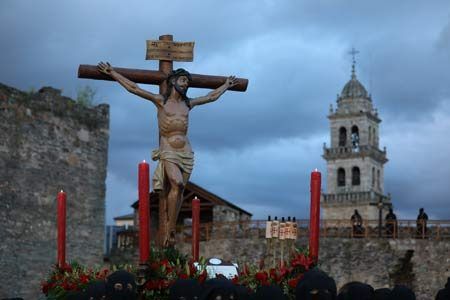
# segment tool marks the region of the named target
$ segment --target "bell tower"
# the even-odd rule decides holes
[[[364,220],[378,220],[380,207],[391,207],[390,197],[384,195],[384,165],[388,160],[386,156],[386,148],[379,150],[379,125],[381,121],[376,110],[373,105],[371,96],[357,78],[355,70],[355,60],[354,56],[357,52],[352,49],[353,60],[351,78],[345,85],[340,95],[337,96],[337,108],[335,109],[330,105],[329,114],[331,142],[329,148],[324,142],[323,157],[327,163],[327,192],[322,195],[322,219],[349,219],[357,208]],[[386,208],[384,214],[388,212]]]

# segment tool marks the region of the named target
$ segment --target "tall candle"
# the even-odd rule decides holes
[[[272,238],[279,238],[279,222],[277,218],[277,216],[276,215],[273,222],[272,220],[271,227],[271,234]]]
[[[149,192],[149,164],[144,161],[139,164],[138,184],[139,196],[139,262],[143,263],[147,262],[149,258],[150,236],[150,220],[149,213],[150,215]]]
[[[285,230],[285,238],[289,240],[293,239],[292,238],[292,234],[293,230],[292,231],[293,224],[291,220],[291,218],[292,217],[288,216],[288,219],[286,223]]]
[[[196,196],[192,201],[192,256],[194,261],[198,262],[199,260],[199,251],[200,229],[200,201]]]
[[[57,263],[59,267],[64,267],[66,264],[66,194],[62,189],[57,196]]]
[[[321,173],[315,169],[311,174],[310,193],[311,193],[310,216],[310,226],[309,249],[309,254],[312,259],[317,263],[319,254],[319,250],[320,218],[320,205],[321,183]]]
[[[293,217],[293,222],[292,235],[292,239],[295,240],[297,239],[298,235],[298,225],[296,219],[296,217]]]
[[[286,239],[286,224],[285,219],[286,218],[282,217],[282,221],[279,224],[279,239],[282,240]]]
[[[272,237],[272,223],[270,215],[269,214],[268,219],[266,222],[266,226],[265,237],[267,239],[271,239]]]

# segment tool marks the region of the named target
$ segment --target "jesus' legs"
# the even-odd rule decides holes
[[[169,182],[169,189],[167,198],[168,204],[167,202],[168,228],[168,235],[165,242],[170,244],[174,244],[175,232],[176,223],[179,211],[179,208],[181,208],[182,200],[182,196],[184,188],[184,183],[182,173],[178,166],[170,162],[165,162],[165,171],[167,178]]]

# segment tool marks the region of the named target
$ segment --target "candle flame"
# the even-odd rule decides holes
[[[62,188],[60,192],[63,193],[64,192]]]
[[[145,159],[141,162],[146,163]]]
[[[318,172],[318,169],[316,168],[315,167],[314,172]]]

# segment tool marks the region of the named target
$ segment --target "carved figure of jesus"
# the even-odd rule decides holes
[[[164,246],[173,245],[174,241],[176,221],[181,208],[184,188],[192,172],[194,161],[194,155],[187,136],[189,113],[194,107],[215,101],[227,90],[237,84],[236,78],[232,76],[228,77],[224,84],[204,96],[191,99],[187,98],[187,92],[191,78],[190,73],[183,69],[178,69],[170,73],[167,79],[167,95],[155,94],[142,89],[134,82],[116,72],[109,63],[100,62],[97,66],[98,70],[114,79],[128,91],[140,97],[150,101],[156,106],[159,132],[159,149],[152,151],[152,159],[159,161],[153,177],[153,188],[155,192],[167,191],[167,230],[164,234]]]

